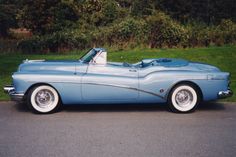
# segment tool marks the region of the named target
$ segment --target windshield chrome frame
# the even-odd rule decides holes
[[[90,63],[91,60],[94,58],[94,56],[96,56],[97,53],[97,51],[93,48],[88,51],[87,51],[87,53],[84,54],[79,60],[80,61],[84,63]],[[86,59],[90,57],[93,56],[89,61],[86,61]],[[95,52],[95,54],[90,51],[92,51]],[[91,53],[91,54],[90,53]],[[90,54],[90,55],[89,54]],[[88,56],[87,55],[88,55]],[[86,56],[87,56],[87,57]],[[86,57],[86,58],[85,58]]]

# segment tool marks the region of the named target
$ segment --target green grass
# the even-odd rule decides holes
[[[219,67],[222,71],[226,71],[231,73],[231,89],[236,92],[236,46],[224,46],[222,47],[196,48],[184,49],[137,49],[121,51],[109,50],[108,48],[108,60],[111,61],[124,62],[128,62],[132,63],[137,62],[145,58],[158,58],[162,57],[171,58],[181,58],[186,59],[191,61],[195,61],[207,63]],[[7,84],[11,84],[11,76],[12,72],[16,71],[18,65],[25,59],[53,59],[51,60],[58,59],[79,59],[84,52],[73,52],[73,54],[65,55],[52,55],[54,54],[46,55],[21,55],[23,54],[0,55],[0,88]],[[9,100],[8,96],[2,92],[4,91],[0,89],[0,100]],[[225,101],[236,101],[236,94],[232,97],[224,100]]]

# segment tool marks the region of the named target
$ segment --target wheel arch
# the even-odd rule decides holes
[[[38,87],[36,86],[46,85],[51,87],[57,91],[55,92],[57,92],[59,97],[59,101],[61,101],[61,97],[60,94],[56,88],[52,85],[48,83],[40,82],[39,83],[35,83],[28,87],[28,88],[25,93],[24,98],[26,100],[28,96],[29,91],[33,88]]]
[[[203,99],[203,94],[201,89],[198,84],[192,81],[186,80],[182,80],[184,81],[180,81],[171,86],[168,91],[168,92],[166,97],[167,101],[170,96],[172,90],[177,86],[183,84],[189,85],[193,87],[193,88],[197,90],[197,94],[198,94],[200,98],[200,103]]]

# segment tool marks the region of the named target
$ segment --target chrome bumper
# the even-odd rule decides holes
[[[229,89],[230,90],[222,91],[218,92],[218,98],[222,99],[223,98],[231,97],[233,94],[233,92]]]
[[[16,93],[15,90],[15,88],[13,86],[9,85],[5,86],[4,85],[4,89],[3,87],[5,93],[8,93],[11,99],[11,100],[16,101],[22,101],[24,97],[24,94],[20,93]]]

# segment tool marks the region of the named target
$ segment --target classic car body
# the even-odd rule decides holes
[[[12,75],[13,81],[13,85],[4,87],[5,92],[8,92],[11,98],[18,101],[26,99],[29,95],[30,89],[40,86],[45,85],[49,86],[56,90],[63,105],[64,104],[93,104],[136,103],[166,103],[173,88],[180,84],[185,84],[192,86],[196,89],[199,99],[204,101],[215,100],[219,98],[224,98],[232,95],[232,92],[229,88],[229,82],[230,74],[227,72],[222,72],[217,68],[213,66],[201,63],[191,62],[180,59],[169,59],[165,58],[153,59],[145,59],[135,64],[107,62],[107,53],[105,49],[99,48],[93,48],[84,56],[80,60],[62,61],[29,60],[25,60],[19,67],[17,71]]]

